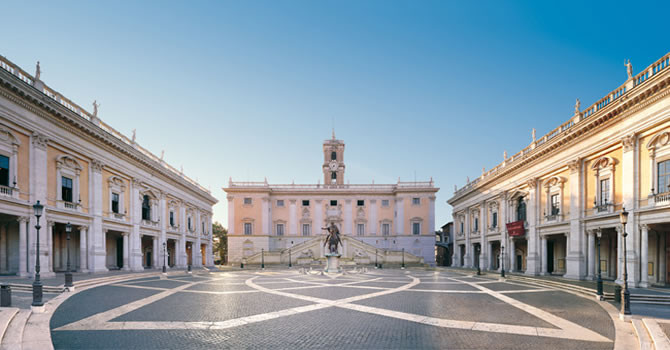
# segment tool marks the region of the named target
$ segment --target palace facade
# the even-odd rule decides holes
[[[344,142],[336,139],[334,133],[331,139],[323,143],[324,162],[322,168],[324,183],[275,185],[262,182],[230,182],[226,190],[228,202],[228,231],[229,261],[238,263],[243,260],[252,263],[260,263],[262,253],[266,263],[310,262],[322,260],[324,252],[323,243],[326,231],[321,229],[335,222],[343,237],[343,244],[340,249],[344,259],[362,263],[369,263],[376,259],[380,262],[400,263],[404,256],[407,262],[434,264],[435,259],[434,206],[436,189],[432,180],[424,182],[399,182],[395,184],[345,184]]]
[[[636,75],[632,75],[632,66],[628,65],[628,78],[625,83],[586,109],[581,111],[578,101],[572,118],[548,134],[536,139],[534,134],[530,145],[512,157],[505,156],[503,162],[456,191],[448,203],[453,206],[455,241],[453,257],[454,265],[492,270],[506,269],[533,275],[544,274],[559,275],[573,279],[595,279],[599,266],[603,277],[621,283],[625,253],[629,283],[636,286],[665,285],[669,282],[670,246],[670,90],[670,53]],[[620,222],[619,214],[624,210],[630,213],[625,228]]]
[[[164,263],[171,267],[213,265],[211,230],[212,207],[217,201],[210,192],[139,145],[136,141],[123,135],[98,118],[96,102],[92,114],[46,85],[40,78],[39,63],[34,77],[0,55],[0,274],[33,275],[38,248],[42,274],[49,275],[66,269],[68,242],[72,270],[87,272],[100,272],[116,269],[139,271],[148,268],[162,268]],[[31,207],[38,201],[46,207],[40,221],[40,242],[37,248],[36,218]],[[66,231],[68,222],[72,228],[69,243]]]

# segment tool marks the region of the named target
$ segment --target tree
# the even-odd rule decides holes
[[[212,231],[213,235],[214,251],[218,254],[221,265],[227,263],[227,233],[228,233],[227,229],[223,227],[221,223],[215,222],[213,225]]]

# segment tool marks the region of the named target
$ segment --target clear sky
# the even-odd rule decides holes
[[[667,25],[670,2],[465,1],[57,1],[3,1],[0,53],[32,73],[36,60],[40,60],[44,82],[87,109],[95,98],[101,103],[99,117],[128,136],[136,128],[138,143],[159,155],[164,148],[167,161],[210,189],[220,202],[214,208],[214,219],[227,226],[227,203],[222,187],[227,185],[228,178],[276,183],[316,183],[321,177],[321,142],[329,137],[333,123],[338,138],[345,141],[346,180],[355,183],[390,183],[434,178],[437,186],[436,227],[451,220],[451,209],[446,203],[456,186],[501,162],[504,149],[512,155],[530,143],[531,128],[536,128],[539,137],[571,118],[576,97],[587,107],[626,81],[624,59],[630,58],[636,73],[670,51]]]

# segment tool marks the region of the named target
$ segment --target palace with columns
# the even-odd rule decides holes
[[[47,276],[66,269],[67,244],[66,223],[72,224],[70,255],[72,270],[84,272],[101,272],[116,269],[139,271],[149,268],[176,267],[212,265],[212,207],[217,201],[210,192],[138,144],[134,137],[128,138],[99,119],[97,111],[99,105],[94,103],[94,113],[90,113],[45,84],[40,78],[39,63],[34,77],[0,55],[0,274],[33,275],[38,247],[42,274]],[[46,207],[40,221],[40,246],[36,247],[36,220],[31,206],[39,201]]]
[[[573,279],[595,279],[599,265],[603,278],[622,282],[623,259],[626,254],[629,285],[645,287],[668,284],[670,256],[670,68],[670,53],[636,75],[632,75],[632,66],[628,66],[628,78],[623,84],[589,107],[581,111],[578,101],[571,119],[546,135],[536,139],[534,134],[530,145],[511,157],[505,156],[503,162],[457,190],[448,203],[453,206],[454,230],[454,265],[498,271],[503,263],[505,269],[532,275],[559,275]],[[626,227],[621,226],[619,215],[624,209],[630,213]],[[623,229],[627,233],[625,253],[623,241]]]
[[[395,184],[345,184],[344,142],[335,138],[334,132],[332,138],[323,142],[323,184],[270,184],[263,182],[230,182],[226,190],[228,202],[228,253],[230,262],[260,262],[261,249],[264,253],[265,262],[283,263],[305,261],[317,261],[324,258],[323,241],[326,231],[321,229],[335,222],[343,238],[343,244],[340,248],[344,260],[369,263],[375,259],[392,263],[400,263],[403,255],[407,261],[435,264],[435,195],[438,190],[432,180],[423,182],[399,182]],[[287,252],[293,247],[293,255]]]

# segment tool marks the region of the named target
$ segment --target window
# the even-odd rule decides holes
[[[277,207],[284,207],[284,200],[277,200],[276,203]]]
[[[495,228],[497,227],[498,223],[498,214],[497,212],[493,212],[492,215],[492,227]]]
[[[365,225],[363,224],[357,224],[357,235],[359,236],[363,236],[365,233]]]
[[[390,224],[388,223],[383,223],[382,226],[382,235],[387,236],[390,234]]]
[[[389,200],[382,200],[381,203],[382,207],[389,207]]]
[[[666,160],[658,163],[658,193],[663,193],[670,192],[670,160]]]
[[[461,234],[464,233],[464,224],[461,220],[460,225],[460,232]]]
[[[478,219],[476,216],[474,219],[474,231],[478,231]]]
[[[143,197],[142,206],[142,219],[145,220],[151,220],[151,211],[150,200],[148,195],[144,195]]]
[[[364,206],[365,201],[363,200],[357,200],[357,206]]]
[[[276,235],[279,236],[283,236],[284,234],[284,224],[277,224],[276,227]]]
[[[308,206],[310,205],[310,201],[308,200],[302,200],[302,206]]]
[[[332,180],[336,180],[337,179],[337,175],[336,172],[331,172],[331,178]]]
[[[517,210],[517,220],[520,221],[525,221],[526,219],[526,204],[522,197],[519,197],[518,201]]]
[[[412,223],[412,234],[415,235],[419,235],[421,230],[421,224],[419,222],[416,222]]]
[[[338,202],[337,200],[330,200],[330,206],[337,206]]]
[[[421,203],[420,198],[416,197],[418,198],[413,198],[412,200],[412,204],[415,205],[420,205]]]
[[[187,222],[187,226],[189,231],[191,231],[192,228],[190,227],[192,227],[191,222],[191,217],[188,217]]]
[[[0,185],[5,186],[9,186],[9,158],[5,156],[0,156]]]
[[[560,211],[559,195],[558,194],[554,194],[552,195],[551,196],[551,215],[558,215]]]
[[[112,193],[112,208],[111,208],[113,213],[119,213],[119,194],[117,193]]]
[[[244,199],[244,203],[242,204],[247,205],[251,205],[252,203],[252,198],[248,197],[245,197]]]
[[[331,151],[331,160],[337,160],[337,154],[334,150],[332,153]]]
[[[311,225],[309,224],[303,224],[302,227],[302,235],[305,236],[310,236],[311,234]]]
[[[201,233],[204,233],[205,231],[205,224],[203,221],[201,224],[202,228]]]
[[[252,224],[250,223],[244,223],[244,234],[247,235],[251,235],[252,233]]]
[[[174,219],[174,212],[172,211],[170,211],[169,216],[169,222],[171,227],[174,227],[175,226]]]
[[[73,200],[73,183],[72,179],[66,177],[62,177],[62,200],[68,202],[72,202]]]

